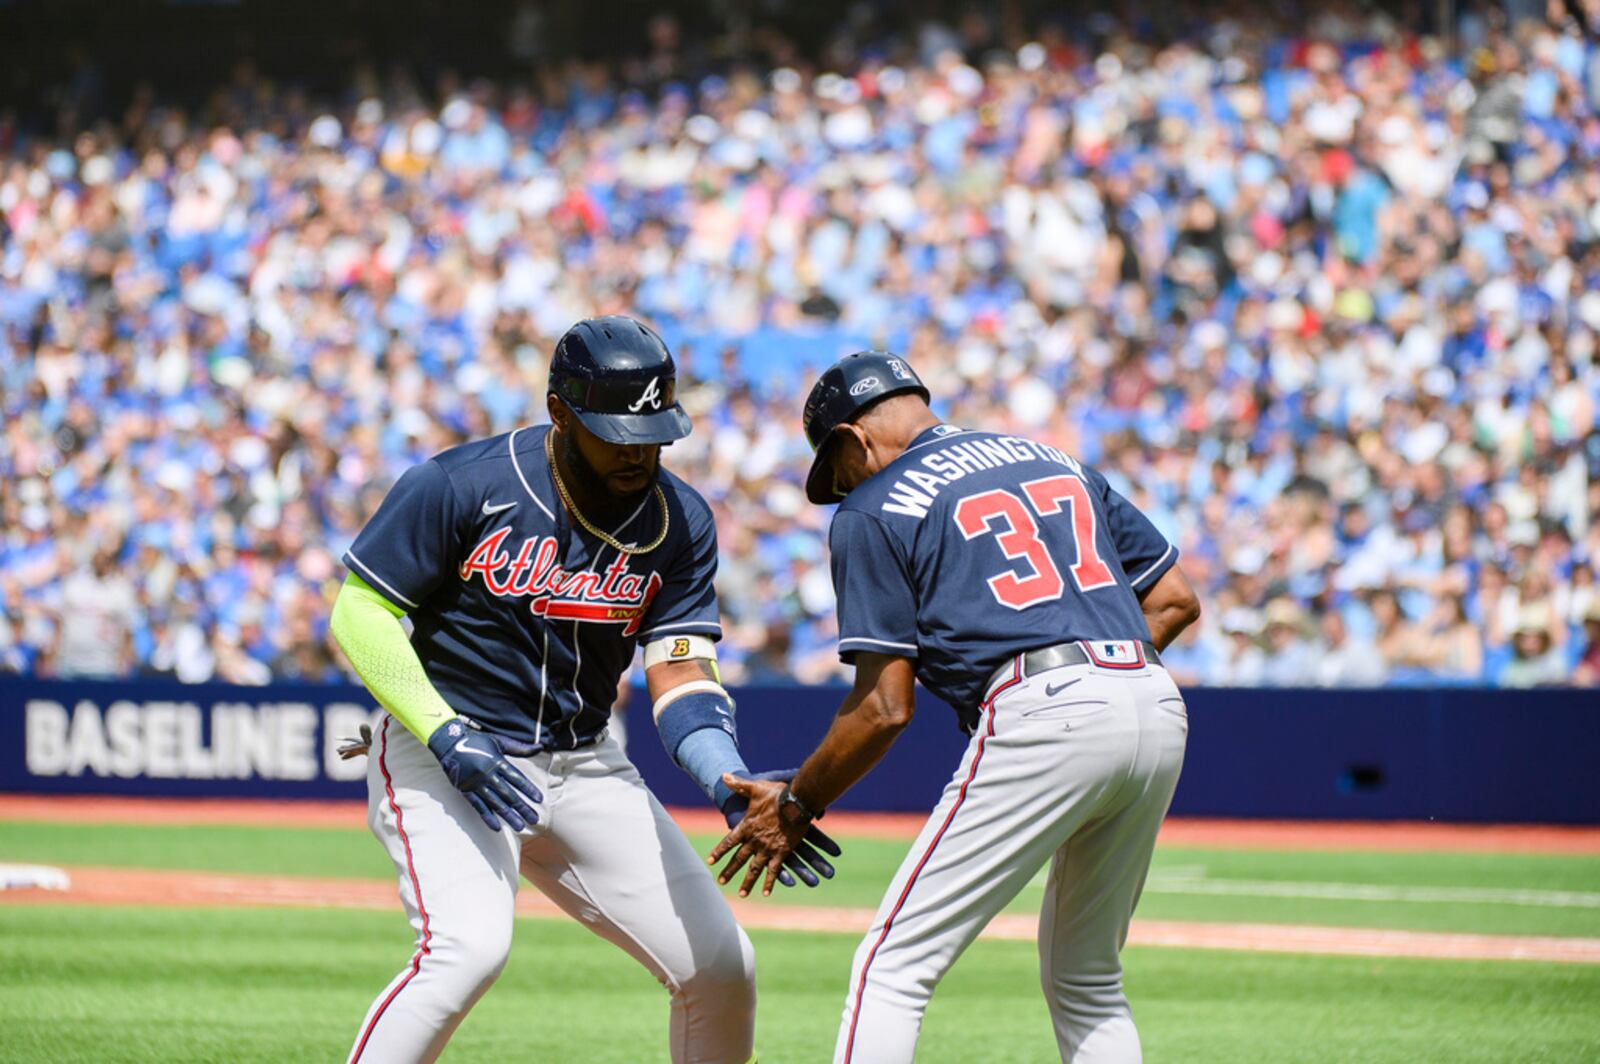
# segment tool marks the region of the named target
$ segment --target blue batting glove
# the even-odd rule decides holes
[[[458,718],[438,727],[428,739],[427,746],[438,760],[451,783],[459,789],[491,830],[500,831],[502,820],[517,833],[538,822],[539,816],[532,803],[543,802],[542,793],[522,771],[508,761],[495,738],[489,733],[469,729]]]
[[[819,886],[818,875],[831,880],[835,873],[834,866],[817,851],[822,850],[834,857],[840,856],[842,851],[837,843],[813,824],[791,854],[784,861],[784,869],[779,872],[778,879],[785,887],[794,887],[796,874],[809,888]],[[735,828],[743,819],[748,807],[748,798],[733,793],[720,805],[729,829]],[[791,782],[799,769],[787,769],[753,773],[734,773],[744,778],[757,781]]]

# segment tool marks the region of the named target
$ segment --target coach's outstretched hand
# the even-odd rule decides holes
[[[435,730],[426,744],[440,762],[450,782],[460,790],[491,830],[500,831],[502,820],[517,833],[538,822],[539,816],[532,803],[542,802],[544,796],[526,775],[506,759],[498,743],[492,735],[467,728],[460,720],[450,720]]]
[[[787,838],[776,817],[762,817],[760,825],[744,822],[753,797],[763,809],[776,809],[776,797],[798,772],[797,768],[751,774],[747,777],[728,775],[723,780],[735,792],[721,807],[731,831],[713,851],[709,862],[713,864],[730,850],[740,846],[740,852],[719,877],[719,883],[726,884],[748,858],[751,869],[739,893],[746,897],[764,867],[769,873],[763,894],[770,894],[774,880],[792,888],[795,875],[809,887],[817,887],[820,877],[832,879],[835,869],[819,850],[837,858],[842,852],[838,844],[812,823],[798,838]]]

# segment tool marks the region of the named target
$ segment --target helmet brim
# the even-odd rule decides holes
[[[608,443],[625,446],[668,443],[687,437],[692,429],[691,421],[680,405],[675,404],[667,409],[649,414],[623,414],[580,411],[569,407],[583,426],[600,439]]]
[[[806,479],[805,489],[808,500],[813,504],[828,505],[842,501],[846,496],[837,490],[835,473],[832,461],[832,453],[838,437],[836,430],[823,440],[816,451]]]
[[[838,427],[862,416],[868,409],[889,398],[904,394],[916,394],[927,404],[930,400],[930,392],[919,382],[905,384],[879,391],[866,397],[842,419],[835,424],[817,447],[806,481],[806,493],[809,501],[818,505],[828,505],[842,501],[848,493],[839,491],[832,464],[832,450],[838,438]]]

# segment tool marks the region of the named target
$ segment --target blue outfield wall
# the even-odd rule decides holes
[[[1240,817],[1391,819],[1502,822],[1600,823],[1600,693],[1571,690],[1526,691],[1394,688],[1365,691],[1204,689],[1189,690],[1190,746],[1173,810],[1177,814]],[[371,698],[359,687],[282,685],[258,688],[149,682],[105,683],[37,681],[0,677],[0,792],[335,798],[364,796],[363,761],[340,762],[334,748],[376,712]],[[839,804],[842,809],[925,812],[933,805],[967,742],[945,705],[924,695],[917,718],[878,768]],[[844,689],[771,686],[737,691],[742,746],[753,769],[797,764],[823,734]],[[637,691],[626,718],[633,725],[629,753],[664,803],[693,805],[706,799],[667,759],[655,734],[644,694]]]

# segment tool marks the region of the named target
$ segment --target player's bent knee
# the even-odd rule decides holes
[[[447,1004],[452,1012],[464,1011],[489,990],[505,967],[505,957],[489,962],[481,961],[464,965],[456,971],[448,981]]]
[[[865,996],[897,1008],[924,1008],[948,968],[935,968],[916,970],[905,968],[888,968],[881,970],[876,965],[869,973],[864,989]]]
[[[753,947],[743,929],[730,921],[731,929],[715,936],[715,943],[710,949],[696,952],[696,969],[682,982],[680,992],[687,997],[705,1001],[721,1007],[740,1007],[745,1003],[753,1001],[755,992],[755,956]]]
[[[1070,1012],[1092,1015],[1122,1010],[1126,1004],[1120,974],[1070,975],[1045,972],[1042,981],[1046,995],[1060,1008]]]
[[[428,946],[440,994],[447,1000],[443,1003],[453,1012],[467,1008],[487,991],[503,970],[509,957],[512,939],[511,920],[502,922],[494,921],[457,934],[435,934]]]

